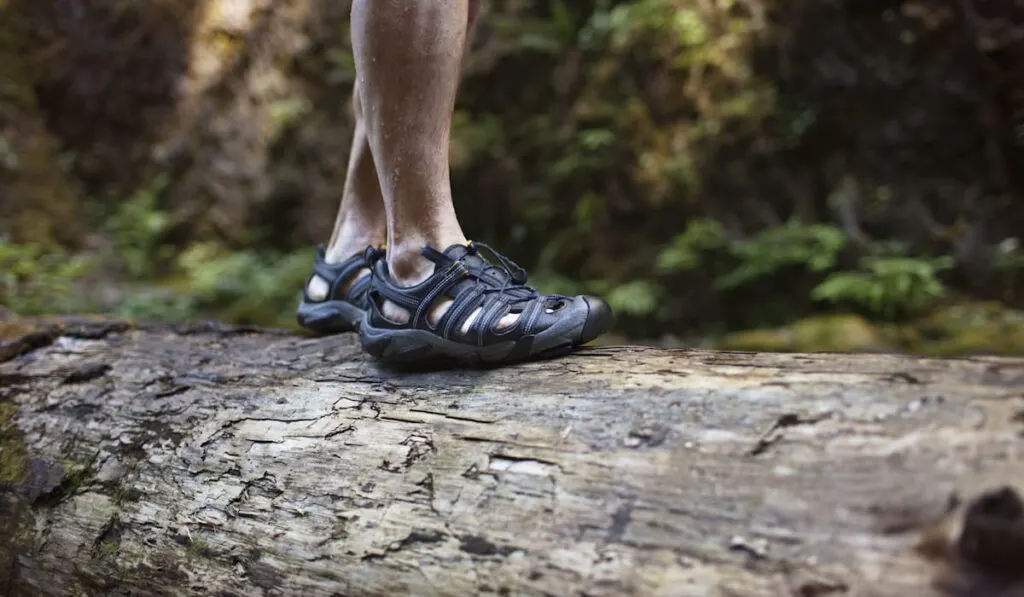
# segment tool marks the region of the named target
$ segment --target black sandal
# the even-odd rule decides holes
[[[316,256],[313,271],[307,279],[303,291],[303,296],[297,311],[297,320],[300,325],[322,334],[330,334],[357,331],[364,317],[367,301],[367,292],[370,286],[370,275],[365,275],[355,281],[343,292],[344,283],[350,280],[362,270],[370,267],[369,259],[380,249],[369,247],[364,251],[340,263],[330,264],[325,262],[325,247],[322,243],[316,247]],[[311,298],[308,293],[308,287],[314,276],[318,276],[328,283],[328,292],[324,299],[318,300]]]
[[[427,246],[420,254],[436,264],[432,276],[416,286],[402,287],[393,282],[381,252],[366,255],[372,271],[365,318],[360,329],[364,350],[383,360],[406,364],[440,360],[471,364],[503,364],[564,355],[599,336],[609,327],[612,317],[611,308],[599,298],[587,296],[544,295],[526,284],[527,276],[525,270],[484,244],[471,242],[467,245],[454,245],[442,252]],[[391,301],[410,313],[409,321],[403,324],[386,318],[380,309],[385,301]],[[428,322],[428,315],[434,302],[444,297],[453,299],[450,307],[433,326]],[[497,325],[505,314],[519,314],[512,325],[498,329]],[[488,251],[499,265],[495,265],[480,256],[480,249]],[[475,319],[464,334],[461,329],[475,312]]]

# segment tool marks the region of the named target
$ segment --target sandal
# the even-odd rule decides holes
[[[316,256],[313,271],[307,279],[303,291],[303,296],[297,311],[297,320],[300,325],[319,333],[328,334],[357,331],[365,315],[367,292],[370,285],[370,275],[365,275],[354,281],[348,288],[343,291],[344,283],[356,276],[360,270],[370,267],[368,260],[374,253],[382,250],[371,247],[340,263],[330,264],[325,261],[326,246],[321,244],[316,247]],[[309,296],[308,287],[314,276],[318,276],[327,282],[329,289],[324,299],[316,300]]]
[[[360,331],[363,347],[371,354],[383,360],[407,364],[438,359],[468,364],[503,364],[564,355],[599,336],[609,327],[612,317],[611,308],[602,299],[586,296],[544,295],[526,284],[527,274],[522,268],[484,244],[471,242],[466,245],[454,245],[442,252],[428,246],[420,253],[435,264],[434,274],[420,284],[410,287],[398,286],[391,278],[382,252],[366,255],[372,271],[365,316]],[[390,320],[380,311],[384,301],[389,301],[410,312],[406,324]],[[427,321],[432,305],[444,296],[452,299],[450,306],[434,325]],[[499,323],[506,314],[518,314],[513,324],[498,328]],[[489,252],[498,265],[485,260],[480,254],[481,249]]]

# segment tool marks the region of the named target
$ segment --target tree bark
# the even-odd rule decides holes
[[[1022,506],[1012,487],[1023,483],[1024,360],[1008,358],[923,359],[889,355],[767,354],[630,347],[589,349],[568,358],[489,371],[396,372],[363,358],[354,334],[311,339],[282,332],[207,325],[165,327],[102,321],[17,322],[0,323],[0,426],[0,533],[0,595],[27,595],[590,596],[1020,596],[1024,556]]]

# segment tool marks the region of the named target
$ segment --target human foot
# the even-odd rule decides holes
[[[325,245],[318,245],[313,270],[305,285],[302,299],[297,311],[298,324],[317,332],[326,334],[357,331],[365,313],[367,293],[370,280],[368,259],[379,250],[371,247],[337,263],[328,263]]]
[[[433,272],[419,284],[408,286],[398,284],[380,254],[366,257],[373,271],[368,292],[365,318],[360,329],[363,346],[371,355],[394,362],[413,363],[438,357],[465,363],[502,364],[565,354],[599,336],[611,323],[611,310],[605,302],[595,297],[544,295],[526,284],[526,271],[482,243],[450,245],[443,253],[428,246],[420,254],[433,264]],[[481,249],[490,252],[497,263],[490,263],[480,255]],[[401,317],[389,317],[397,309]]]

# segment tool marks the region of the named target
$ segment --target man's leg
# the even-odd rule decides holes
[[[394,0],[354,0],[352,12],[353,45],[358,83],[372,152],[377,163],[384,203],[387,210],[387,260],[393,279],[400,284],[413,285],[432,275],[434,265],[419,254],[426,245],[442,250],[453,244],[467,243],[454,209],[449,178],[449,135],[463,54],[467,39],[469,8],[468,0],[419,0],[411,3]],[[384,305],[388,316],[402,321],[409,313],[391,304]]]
[[[455,214],[449,178],[449,134],[461,67],[476,5],[468,0],[354,0],[352,13],[353,43],[358,85],[371,149],[378,171],[387,219],[388,244],[386,264],[374,259],[366,314],[361,327],[362,345],[373,355],[396,360],[420,361],[437,355],[469,361],[508,362],[563,353],[595,338],[607,328],[612,315],[606,303],[594,297],[544,295],[525,285],[525,271],[492,250],[496,265],[481,258],[479,252],[487,246],[468,243]]]
[[[361,84],[357,82],[353,94],[353,108],[355,127],[347,172],[341,202],[330,241],[326,248],[323,263],[340,264],[363,252],[368,245],[378,246],[385,241],[386,225],[385,209],[378,174],[368,136],[368,129],[362,104]],[[308,282],[307,299],[300,308],[300,320],[315,328],[325,319],[330,322],[339,315],[331,309],[340,308],[329,304],[326,314],[321,302],[329,298],[349,297],[349,289],[356,280],[369,273],[369,269],[362,269],[354,275],[348,274],[349,268],[333,269],[317,266],[316,270],[323,272],[323,276],[314,273]],[[467,31],[462,44],[468,44],[479,7],[479,0],[469,0]],[[388,310],[400,320],[408,315],[388,304]],[[435,317],[442,313],[446,305],[441,301],[431,314]],[[372,57],[369,66],[363,65],[359,71],[374,71],[377,67]],[[451,11],[456,23],[463,20],[456,11]],[[361,300],[357,297],[347,298],[359,306]],[[337,280],[340,271],[347,279]],[[360,24],[354,23],[354,30],[359,31]],[[374,35],[374,31],[365,31],[365,35]],[[338,285],[332,291],[332,282]],[[465,47],[458,53],[465,54]]]
[[[352,145],[341,202],[331,238],[325,252],[325,261],[330,264],[339,263],[364,250],[369,245],[377,246],[384,243],[386,226],[385,211],[376,169],[369,144],[358,86],[353,93],[353,106],[355,126]],[[308,290],[310,297],[316,300],[323,300],[329,292],[329,282],[318,276],[313,276],[309,283]],[[342,291],[355,280],[351,279],[343,282]],[[370,272],[366,269],[357,275],[364,275]]]

